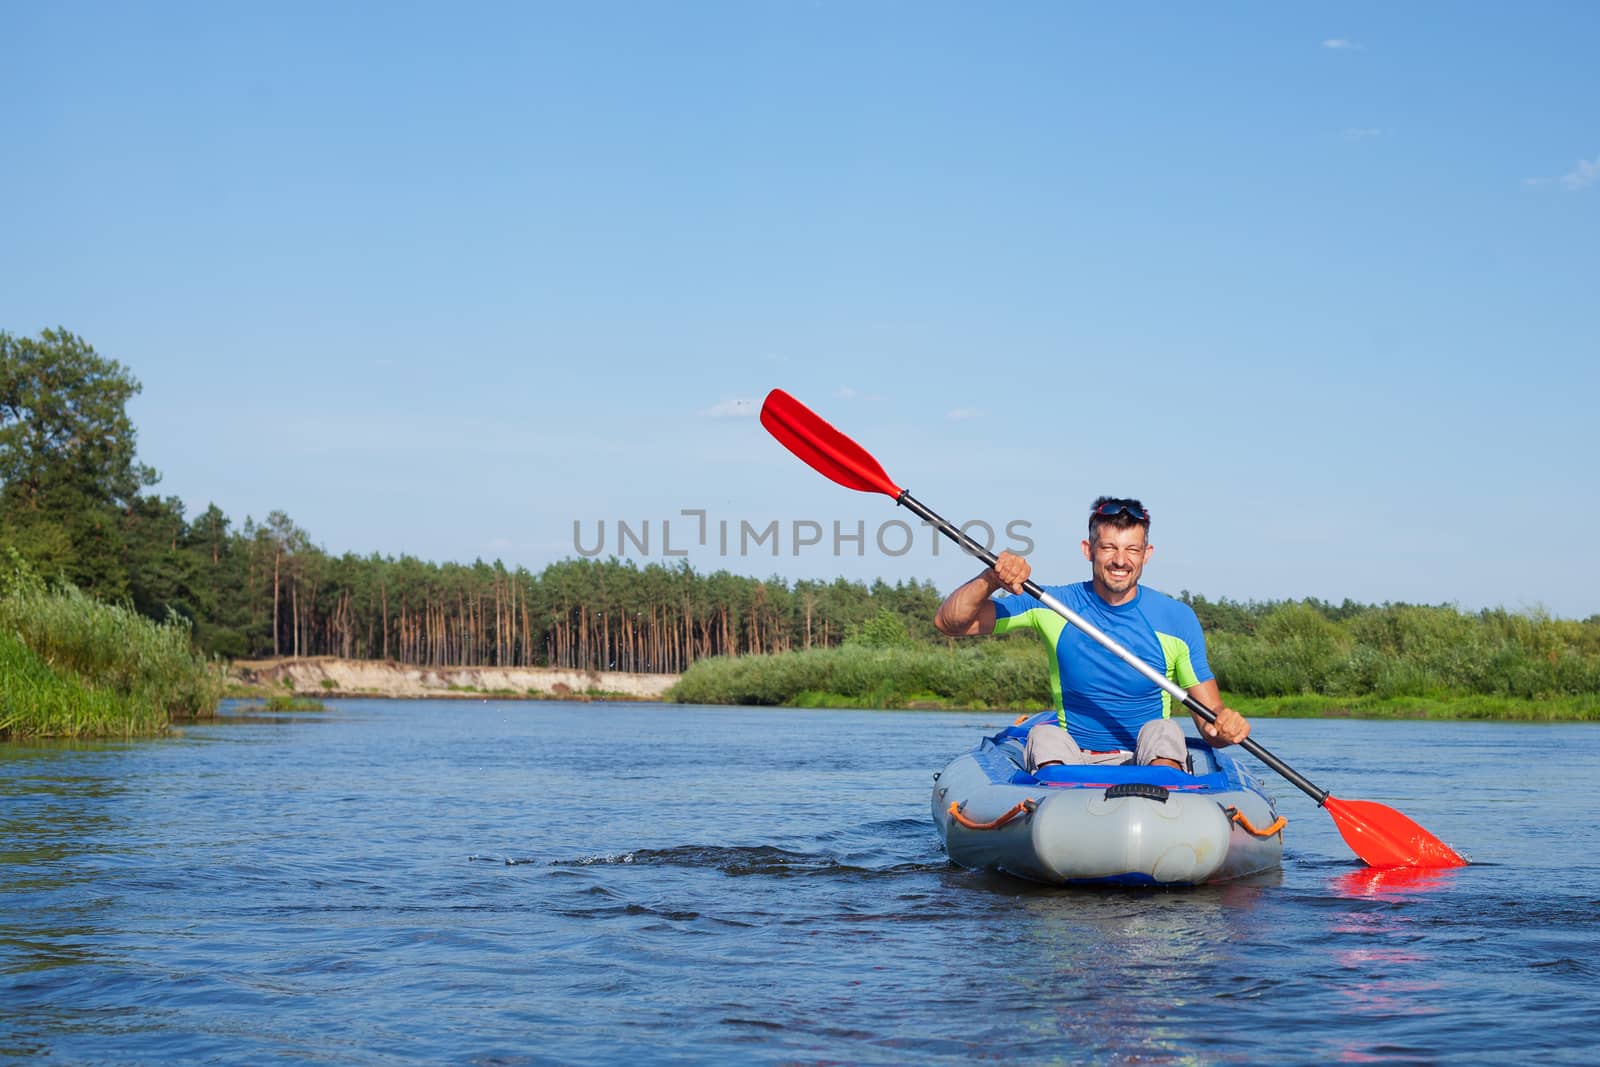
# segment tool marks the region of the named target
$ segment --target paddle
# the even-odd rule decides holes
[[[824,476],[850,489],[887,495],[991,567],[997,557],[898,486],[868,452],[787,393],[774,388],[766,398],[761,413],[761,423],[780,443]],[[1468,861],[1403,813],[1371,801],[1337,799],[1315,785],[1249,737],[1240,746],[1312,798],[1332,816],[1341,835],[1354,852],[1370,866],[1430,868],[1464,866]],[[1023,584],[1024,590],[1173,697],[1194,714],[1208,722],[1217,721],[1213,711],[1060,602],[1031,579]]]

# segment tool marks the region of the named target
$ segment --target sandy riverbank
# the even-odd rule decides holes
[[[656,701],[678,680],[680,675],[606,671],[597,672],[547,668],[455,667],[427,667],[375,660],[354,660],[331,657],[286,658],[235,661],[230,668],[231,678],[240,685],[283,691],[285,678],[296,695],[321,696],[374,696],[407,698],[452,697],[557,697],[593,695]]]

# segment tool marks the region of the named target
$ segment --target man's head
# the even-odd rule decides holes
[[[1082,544],[1084,555],[1091,562],[1094,584],[1098,595],[1112,605],[1124,603],[1136,594],[1138,581],[1151,550],[1148,540],[1149,513],[1138,500],[1113,497],[1099,497],[1092,506],[1089,522],[1089,536]]]
[[[1149,511],[1137,499],[1106,496],[1100,496],[1093,502],[1088,522],[1088,536],[1091,541],[1096,539],[1104,526],[1109,525],[1122,529],[1139,526],[1148,534],[1150,519]]]

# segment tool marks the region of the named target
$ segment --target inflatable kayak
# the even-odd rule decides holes
[[[1187,743],[1191,774],[1155,766],[1048,766],[1032,774],[1024,770],[1024,741],[1031,726],[1054,718],[1050,711],[1010,726],[954,760],[934,778],[932,812],[951,860],[964,867],[996,871],[1046,884],[1194,885],[1228,880],[1275,868],[1281,863],[1283,820],[1259,781],[1232,756],[1191,738]]]

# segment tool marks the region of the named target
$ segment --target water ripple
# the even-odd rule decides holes
[[[805,852],[773,846],[744,846],[686,845],[668,848],[631,850],[623,853],[543,861],[555,867],[655,866],[682,867],[714,871],[733,876],[889,876],[945,870],[945,863],[894,862],[882,865],[850,863],[830,854]],[[507,859],[507,864],[539,862],[525,859]]]

